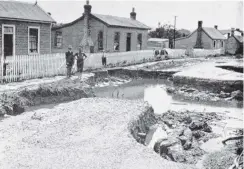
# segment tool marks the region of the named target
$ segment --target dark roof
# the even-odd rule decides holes
[[[102,22],[108,26],[111,27],[124,27],[128,28],[143,29],[147,30],[151,29],[151,28],[136,20],[132,20],[134,19],[120,17],[108,15],[95,14],[91,14],[92,17]],[[63,24],[61,24],[53,26],[53,29],[57,29],[69,26],[84,18],[84,16],[81,17],[69,23]]]
[[[113,16],[109,15],[94,14],[92,14],[96,17],[106,23],[110,26],[114,26],[125,27],[134,28],[149,29],[147,30],[151,29],[151,28],[140,22],[136,20],[129,18]]]
[[[243,43],[243,36],[240,36],[234,35],[235,39],[240,43]]]
[[[32,4],[24,2],[12,1],[0,1],[0,19],[17,20],[31,21],[38,22],[55,22],[50,15],[49,15],[42,9],[36,4]]]
[[[215,39],[218,40],[222,40],[227,39],[225,37],[218,29],[206,27],[203,27],[203,29],[205,32],[206,33],[210,36],[210,38],[214,39],[215,41]]]
[[[224,40],[226,39],[224,35],[218,30],[214,28],[204,27],[203,26],[203,30],[211,39],[216,40]],[[189,35],[185,37],[178,38],[175,40],[179,40],[189,38],[192,34],[196,32],[198,30],[193,31],[190,35]]]

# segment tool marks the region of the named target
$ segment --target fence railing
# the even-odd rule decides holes
[[[65,53],[58,53],[56,54],[32,55],[17,55],[6,58],[5,62],[1,61],[0,72],[1,72],[0,77],[0,82],[11,82],[24,80],[29,79],[47,77],[59,75],[66,75],[66,68]],[[115,64],[119,62],[125,62],[129,63],[137,62],[145,58],[146,59],[153,58],[153,50],[144,50],[142,51],[121,52],[115,53],[106,53],[107,60],[107,64]],[[93,54],[89,54],[85,62],[84,68],[91,69],[98,68],[102,68],[102,60],[101,62],[102,53],[95,53]],[[75,63],[73,69],[74,73],[77,68]]]

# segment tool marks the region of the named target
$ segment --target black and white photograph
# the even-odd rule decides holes
[[[243,0],[100,0],[0,0],[0,169],[244,169],[243,158],[243,79]]]

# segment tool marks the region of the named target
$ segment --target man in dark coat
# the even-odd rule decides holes
[[[74,62],[74,55],[72,51],[72,47],[71,44],[68,48],[68,52],[66,52],[66,60],[67,72],[67,76],[68,78],[71,77],[71,73]]]

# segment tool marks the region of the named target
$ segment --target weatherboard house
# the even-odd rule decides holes
[[[202,27],[202,21],[198,21],[198,28],[189,35],[186,37],[179,38],[175,40],[175,48],[178,49],[196,48],[205,49],[225,49],[225,43],[226,39],[224,35],[219,31],[217,26],[216,24],[214,28],[208,27]]]
[[[52,53],[58,53],[66,51],[68,46],[72,45],[73,49],[77,50],[80,44],[86,52],[99,52],[103,51],[116,52],[120,52],[142,50],[147,48],[147,39],[148,31],[150,28],[137,20],[136,19],[136,13],[134,7],[130,14],[130,18],[119,17],[115,16],[96,14],[92,13],[91,10],[92,7],[87,0],[84,6],[84,12],[82,16],[72,22],[66,24],[62,24],[56,25],[52,27]]]
[[[51,28],[53,23],[55,22],[50,15],[41,9],[37,4],[38,3],[33,4],[14,1],[0,1],[0,55],[3,59],[3,56],[23,55],[40,54],[44,54],[51,53]]]

